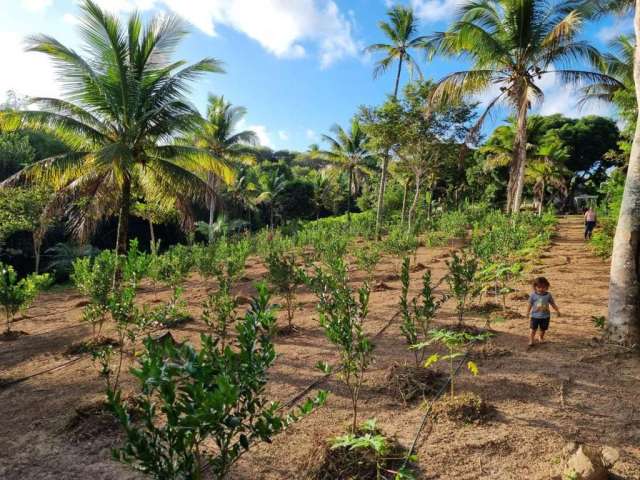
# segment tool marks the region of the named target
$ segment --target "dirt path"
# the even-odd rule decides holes
[[[528,280],[535,275],[545,275],[552,283],[551,289],[564,315],[553,319],[547,343],[527,350],[528,319],[521,317],[494,326],[496,334],[489,344],[473,352],[481,371],[479,378],[463,373],[458,382],[459,390],[479,393],[496,408],[496,415],[488,424],[459,426],[443,420],[428,423],[418,447],[420,479],[548,479],[557,465],[563,445],[571,440],[616,446],[622,453],[615,472],[626,479],[640,479],[640,415],[635,411],[640,390],[640,360],[616,347],[602,345],[590,317],[606,314],[608,264],[590,254],[583,243],[580,218],[569,218],[560,220],[557,237],[520,284],[519,298],[530,290]],[[71,431],[65,428],[76,408],[100,398],[102,385],[89,358],[84,357],[73,364],[0,391],[0,479],[140,479],[136,473],[109,460],[109,448],[118,443],[117,433],[99,428]],[[12,342],[0,343],[0,379],[16,379],[69,361],[62,353],[70,344],[91,335],[88,327],[79,325],[83,299],[70,289],[48,294],[15,327],[33,334]],[[327,439],[343,432],[349,418],[349,404],[343,387],[333,379],[322,386],[331,393],[326,406],[267,445],[256,446],[237,466],[233,479],[303,479],[302,470]],[[268,389],[272,398],[287,401],[321,374],[313,368],[318,360],[334,361],[335,353],[317,326],[314,297],[304,290],[298,297],[301,307],[295,320],[302,330],[298,335],[277,339],[278,357]],[[376,342],[376,362],[371,371],[361,406],[362,419],[375,417],[382,428],[408,446],[425,412],[418,404],[406,406],[383,391],[390,366],[412,361],[395,321]],[[387,260],[378,267],[377,280],[384,280],[391,290],[372,293],[367,331],[378,332],[397,311],[399,286],[396,275],[397,261]],[[445,275],[447,248],[420,249],[416,260],[430,268],[436,282]],[[191,309],[196,315],[206,292],[198,277],[192,277],[185,291]],[[265,275],[261,262],[251,261],[240,293],[250,294],[252,281]],[[204,327],[199,321],[171,331],[177,338],[195,340]],[[454,307],[449,301],[438,318],[441,325],[454,323]],[[527,301],[511,299],[509,305],[524,315]],[[412,290],[417,293],[421,272],[414,272]],[[470,323],[484,325],[485,317],[470,315]],[[142,302],[152,302],[155,296],[151,293],[140,294]],[[362,281],[362,273],[353,272],[354,282]]]

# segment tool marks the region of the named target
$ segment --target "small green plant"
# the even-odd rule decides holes
[[[294,329],[293,323],[293,319],[295,307],[295,294],[298,287],[302,284],[304,280],[299,268],[296,265],[296,257],[294,253],[287,253],[276,249],[272,249],[264,260],[268,269],[267,278],[273,290],[284,299],[286,309],[289,332]]]
[[[48,286],[52,282],[48,274],[37,275],[33,274],[18,280],[17,275],[13,267],[0,262],[0,301],[5,313],[6,324],[5,335],[8,336],[11,332],[11,326],[17,313],[26,309],[30,306],[35,299],[39,291]]]
[[[73,263],[73,270],[70,276],[76,287],[82,294],[87,296],[90,303],[83,308],[83,320],[91,325],[94,338],[101,333],[102,327],[108,315],[108,309],[109,297],[113,289],[113,279],[115,272],[117,259],[115,253],[109,250],[104,250],[94,257],[87,257],[76,259]]]
[[[382,255],[381,249],[377,243],[369,241],[362,246],[356,249],[354,254],[355,256],[357,266],[366,273],[366,281],[371,285],[374,279],[374,273]]]
[[[446,347],[449,352],[445,355],[441,355],[437,353],[430,355],[424,363],[424,367],[427,368],[439,361],[447,361],[449,366],[449,373],[450,395],[453,400],[455,394],[454,381],[455,374],[454,359],[465,355],[460,349],[466,344],[473,341],[484,341],[491,335],[487,332],[478,335],[474,335],[464,332],[456,332],[448,330],[440,329],[430,332],[430,340],[422,344],[416,345],[415,348],[422,348],[433,343],[439,343]],[[478,368],[474,361],[469,361],[466,365],[468,370],[476,377],[479,373]]]
[[[591,317],[593,325],[600,330],[604,330],[606,325],[606,317],[604,316],[593,316]]]
[[[482,288],[483,291],[493,290],[495,296],[501,298],[502,302],[503,311],[507,310],[507,295],[515,290],[510,285],[519,278],[522,272],[523,268],[522,264],[518,262],[513,263],[499,262],[491,262],[484,266],[478,273],[478,280],[484,284]]]
[[[238,305],[236,298],[231,293],[228,289],[222,288],[209,294],[203,305],[202,319],[215,337],[219,339],[221,347],[224,348],[227,342],[231,326],[238,320],[235,311]]]
[[[417,249],[420,245],[420,241],[414,233],[406,232],[403,228],[399,227],[390,231],[389,234],[383,243],[383,247],[386,252],[398,258],[401,258],[407,255],[413,255],[415,260]]]
[[[375,419],[369,419],[363,423],[358,431],[333,438],[331,442],[331,449],[366,450],[372,452],[375,460],[376,480],[384,480],[393,478],[393,480],[412,480],[416,477],[404,466],[397,470],[389,468],[388,463],[400,461],[405,457],[398,457],[390,456],[390,448],[389,439],[383,435],[378,427]],[[412,456],[410,460],[415,461],[415,456]]]
[[[191,248],[178,244],[173,247],[158,258],[158,263],[153,267],[155,277],[171,289],[171,298],[169,302],[156,311],[159,318],[155,321],[162,324],[169,325],[179,323],[189,316],[186,311],[186,302],[182,299],[183,289],[183,285],[192,269],[194,265],[194,258]]]
[[[475,283],[475,279],[478,266],[478,262],[476,258],[470,256],[464,252],[460,255],[456,252],[452,254],[451,261],[446,261],[449,271],[446,277],[449,287],[451,296],[455,298],[459,324],[463,324],[465,309],[468,300],[476,294]]]
[[[319,299],[318,308],[320,324],[324,331],[329,341],[338,347],[340,351],[339,374],[349,391],[352,405],[352,431],[356,432],[359,395],[365,379],[366,371],[373,358],[374,345],[369,337],[363,330],[363,324],[368,314],[368,305],[370,290],[367,282],[359,289],[356,296],[348,284],[347,266],[343,258],[337,257],[332,259],[327,272],[316,266],[314,277],[308,279],[308,283]],[[326,373],[332,370],[326,362],[321,362],[317,366]]]
[[[422,279],[423,284],[419,299],[416,297],[410,302],[408,298],[408,294],[410,286],[410,262],[408,257],[404,257],[401,272],[401,279],[402,287],[400,299],[400,309],[402,317],[401,331],[406,341],[410,348],[414,345],[427,341],[431,323],[441,305],[445,299],[436,300],[434,296],[433,288],[431,284],[431,272],[426,269]],[[423,349],[412,349],[417,368],[424,360],[425,353]]]
[[[144,351],[139,360],[139,367],[132,370],[142,389],[138,402],[141,418],[141,422],[133,422],[119,390],[111,388],[108,393],[110,406],[125,429],[126,438],[124,447],[114,451],[115,458],[159,479],[203,479],[205,464],[213,479],[220,480],[227,478],[232,467],[251,446],[261,441],[270,442],[274,436],[313,411],[326,401],[326,392],[320,392],[289,414],[280,413],[281,407],[278,403],[269,401],[265,394],[269,368],[276,359],[275,349],[269,333],[276,321],[269,305],[269,295],[265,285],[258,285],[258,294],[244,318],[237,326],[237,345],[222,347],[216,338],[202,334],[200,350],[188,343],[177,345],[167,340],[159,343],[147,338]],[[215,451],[204,447],[209,442],[217,445]]]

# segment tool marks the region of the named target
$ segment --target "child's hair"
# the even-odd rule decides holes
[[[533,283],[533,287],[540,287],[549,288],[550,284],[548,280],[544,277],[538,277],[534,279]]]

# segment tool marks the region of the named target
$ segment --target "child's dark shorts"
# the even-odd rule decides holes
[[[538,328],[543,331],[544,331],[548,330],[550,322],[550,317],[542,318],[537,318],[531,317],[530,322],[530,326],[531,330],[537,330]]]

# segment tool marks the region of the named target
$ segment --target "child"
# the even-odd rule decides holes
[[[530,316],[530,337],[529,346],[533,346],[536,332],[540,328],[540,342],[543,343],[545,334],[548,329],[550,320],[550,311],[549,306],[553,307],[559,317],[561,314],[552,296],[548,291],[550,285],[547,279],[543,277],[537,277],[533,283],[534,291],[530,296],[528,302],[527,316]]]
[[[584,237],[585,241],[590,240],[592,236],[592,233],[595,227],[597,222],[597,218],[595,210],[590,206],[589,209],[585,211],[584,216],[584,222],[585,226]]]

